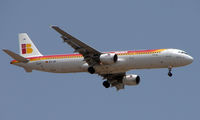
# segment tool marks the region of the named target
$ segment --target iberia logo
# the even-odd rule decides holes
[[[31,48],[31,44],[21,44],[22,50],[22,54],[29,54],[33,52],[33,49]]]

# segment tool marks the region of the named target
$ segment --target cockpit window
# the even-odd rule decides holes
[[[178,53],[186,54],[188,53],[184,51],[179,51]]]

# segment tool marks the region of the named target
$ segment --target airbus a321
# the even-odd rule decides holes
[[[92,74],[97,74],[103,77],[104,80],[102,85],[106,88],[112,87],[116,87],[117,90],[124,89],[125,85],[132,86],[140,84],[140,76],[133,74],[126,74],[127,71],[134,69],[147,69],[164,68],[168,68],[168,74],[171,78],[172,74],[171,72],[172,68],[177,67],[184,66],[193,63],[193,58],[184,51],[177,49],[158,49],[148,50],[126,51],[101,52],[82,42],[76,38],[56,26],[51,27],[60,34],[63,41],[72,47],[75,51],[79,53],[59,55],[48,55],[46,56],[42,55],[31,40],[26,33],[20,33],[19,36],[20,55],[6,49],[2,50],[14,59],[10,63],[17,66],[22,67],[27,72],[32,72],[32,70],[36,70],[55,73],[67,73],[84,72],[88,72]]]

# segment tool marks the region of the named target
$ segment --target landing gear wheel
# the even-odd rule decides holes
[[[95,69],[93,67],[89,67],[88,70],[89,73],[94,74],[95,73]]]
[[[172,77],[173,74],[170,72],[168,74],[169,77]]]
[[[108,81],[104,81],[103,84],[103,85],[105,88],[109,88],[110,87],[110,83]]]
[[[169,77],[173,77],[171,76],[173,75],[171,71],[172,71],[172,66],[171,66],[167,69],[169,70],[168,75]]]

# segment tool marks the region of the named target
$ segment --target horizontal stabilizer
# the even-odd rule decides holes
[[[27,63],[29,60],[11,51],[6,49],[3,49],[3,51],[9,55],[9,56],[18,61],[22,62]]]

